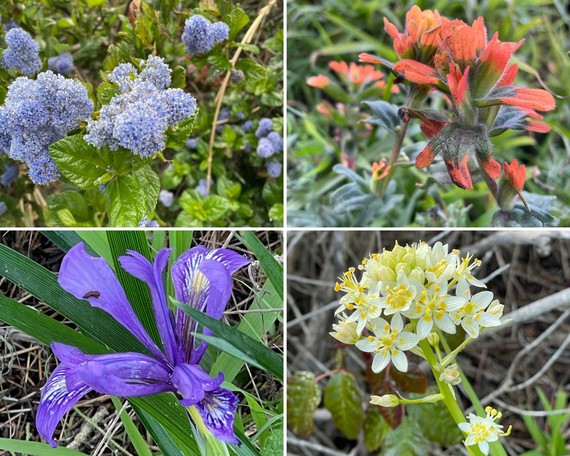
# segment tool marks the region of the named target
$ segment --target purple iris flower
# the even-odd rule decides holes
[[[197,323],[179,308],[174,313],[168,308],[163,279],[163,273],[168,263],[169,249],[161,249],[152,264],[138,252],[130,251],[119,259],[122,267],[130,274],[145,282],[150,289],[157,328],[163,345],[162,350],[156,345],[137,317],[113,271],[104,259],[90,256],[81,243],[72,248],[63,259],[58,280],[63,289],[110,314],[142,343],[150,354],[133,352],[96,355],[83,353],[79,348],[56,342],[52,342],[52,350],[60,362],[43,389],[36,418],[36,426],[41,436],[53,447],[57,446],[53,434],[58,423],[82,396],[93,390],[103,394],[122,396],[142,396],[165,392],[177,393],[183,406],[195,406],[205,425],[217,439],[231,443],[240,443],[233,433],[233,425],[238,399],[232,392],[219,386],[224,381],[222,372],[215,378],[210,377],[199,364],[208,343],[195,341],[193,334],[197,331]],[[177,300],[219,320],[230,298],[232,288],[232,275],[251,260],[228,249],[209,249],[198,245],[183,253],[172,266],[171,275]],[[206,327],[204,334],[212,334]]]

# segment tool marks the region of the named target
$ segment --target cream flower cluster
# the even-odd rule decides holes
[[[401,246],[396,243],[393,249],[370,255],[357,268],[349,268],[336,284],[335,291],[345,293],[339,300],[340,306],[334,313],[340,319],[330,334],[343,343],[356,345],[361,351],[374,353],[372,368],[375,373],[385,368],[391,360],[399,371],[407,372],[408,362],[404,352],[413,348],[433,331],[439,330],[453,335],[460,324],[471,338],[476,338],[481,329],[500,325],[504,306],[497,300],[493,300],[493,293],[485,290],[472,293],[471,287],[486,288],[484,284],[473,276],[472,270],[481,264],[469,254],[462,258],[458,250],[449,251],[448,246],[438,242],[432,246],[423,243]]]

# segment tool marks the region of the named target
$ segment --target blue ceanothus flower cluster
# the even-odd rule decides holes
[[[142,62],[140,72],[130,63],[119,64],[109,76],[109,80],[117,84],[120,92],[111,99],[110,103],[102,107],[99,119],[89,121],[87,128],[88,132],[84,139],[89,143],[97,147],[107,146],[112,150],[123,147],[144,158],[152,157],[165,148],[166,130],[178,123],[193,116],[196,111],[196,99],[181,89],[167,89],[171,82],[171,70],[160,57],[149,56],[147,60]]]
[[[30,178],[34,183],[45,185],[59,179],[60,173],[48,150],[50,145],[63,138],[91,115],[94,103],[89,99],[86,88],[78,82],[48,71],[39,74],[36,80],[25,77],[19,77],[9,86],[4,106],[0,108],[0,150],[4,150],[10,158],[24,162],[28,165]]]
[[[23,74],[27,76],[31,76],[39,72],[42,68],[42,63],[39,54],[39,46],[26,31],[17,27],[11,29],[6,33],[5,40],[8,47],[4,52],[2,58],[2,66],[7,69],[14,69],[18,70]]]
[[[68,52],[64,52],[59,55],[48,59],[48,69],[52,71],[60,74],[67,75],[72,72],[74,67],[72,55]]]
[[[256,137],[259,138],[257,149],[257,154],[263,158],[268,158],[282,151],[284,145],[283,138],[276,132],[272,130],[273,126],[272,120],[268,118],[262,118],[255,133]],[[268,176],[276,178],[282,173],[282,164],[277,161],[272,161],[267,164]]]
[[[195,15],[186,20],[184,30],[182,36],[182,40],[185,45],[188,56],[205,53],[211,50],[216,43],[227,40],[229,36],[229,29],[228,25],[222,22],[217,22],[213,23],[199,15]]]

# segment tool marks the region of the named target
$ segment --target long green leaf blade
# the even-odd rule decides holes
[[[44,443],[24,441],[12,439],[0,438],[0,450],[3,450],[27,455],[42,456],[86,456],[85,453],[63,447],[53,448],[49,445]]]
[[[152,453],[138,429],[127,412],[123,410],[120,415],[121,421],[129,437],[130,441],[133,445],[139,456],[152,456]],[[113,396],[111,398],[117,412],[121,411],[123,405],[117,397]]]
[[[245,244],[248,249],[257,257],[260,262],[261,266],[268,276],[268,278],[273,284],[280,298],[283,299],[283,285],[284,281],[283,276],[283,268],[256,236],[252,231],[243,231],[236,237]]]
[[[13,326],[35,338],[44,344],[49,345],[52,341],[56,341],[75,346],[85,351],[92,353],[104,353],[109,352],[105,347],[82,334],[59,322],[45,315],[38,312],[34,309],[4,296],[0,296],[0,307],[2,311],[0,319],[9,325]]]

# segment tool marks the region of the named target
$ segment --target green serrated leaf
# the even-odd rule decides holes
[[[249,52],[255,55],[257,55],[260,53],[260,49],[257,45],[251,44],[238,43],[234,43],[233,42],[232,47],[238,47],[247,52]]]
[[[182,121],[177,124],[173,127],[169,128],[166,133],[166,147],[175,148],[184,146],[186,142],[192,133],[198,113],[197,109],[193,116]]]
[[[74,135],[60,140],[50,146],[50,154],[55,161],[63,175],[80,188],[89,189],[108,182],[115,176],[132,172],[143,167],[148,161],[124,149],[112,151],[107,147],[98,148],[86,142],[81,135]]]
[[[324,405],[332,414],[334,423],[344,436],[351,440],[355,440],[358,436],[360,432],[364,418],[364,414],[362,408],[362,397],[357,385],[355,377],[349,372],[341,372],[332,376],[324,390]]]
[[[283,204],[279,203],[274,205],[270,208],[270,209],[268,213],[270,221],[275,225],[283,226],[284,214],[284,209]]]
[[[224,18],[224,22],[228,25],[230,29],[229,34],[229,40],[231,41],[235,40],[236,36],[243,27],[249,23],[249,19],[247,15],[242,8],[236,8],[231,11],[231,13]]]
[[[254,79],[263,79],[267,74],[267,70],[260,64],[256,60],[248,58],[238,60],[235,66],[236,69],[243,71],[246,79],[256,80]]]
[[[176,66],[172,72],[171,77],[171,88],[180,88],[182,89],[186,87],[186,68],[180,66]]]
[[[364,439],[365,446],[370,453],[377,451],[382,443],[386,435],[390,430],[390,426],[384,419],[377,407],[370,407],[367,412],[363,425]]]
[[[51,195],[47,198],[47,206],[50,211],[57,216],[58,225],[69,226],[75,226],[80,222],[89,222],[92,226],[90,208],[83,195],[77,192],[64,192]],[[71,213],[70,214],[64,213],[66,211]],[[68,218],[71,214],[72,219]]]
[[[397,428],[388,432],[382,446],[381,456],[421,456],[429,454],[429,442],[423,434],[422,430],[416,421],[409,417],[405,417]]]
[[[122,175],[110,182],[106,190],[107,198],[107,202],[110,224],[112,226],[130,227],[137,226],[140,220],[154,210],[160,189],[160,180],[154,171],[148,165],[140,169],[130,175]]]
[[[97,98],[99,102],[103,105],[108,104],[112,98],[116,95],[118,91],[117,87],[113,84],[108,82],[102,82],[97,89]]]
[[[52,144],[49,148],[50,154],[55,161],[62,174],[73,183],[81,188],[89,188],[99,184],[101,178],[107,171],[108,164],[103,156],[99,154],[99,149],[85,142],[80,135],[75,135],[60,140]]]
[[[287,383],[287,424],[290,430],[295,434],[299,436],[308,436],[313,432],[314,424],[314,414],[321,400],[321,389],[316,381],[313,373],[301,371],[288,378]]]
[[[232,67],[231,63],[230,63],[229,59],[224,56],[220,55],[210,55],[212,56],[208,56],[207,61],[209,64],[214,66],[223,72],[229,71]]]

